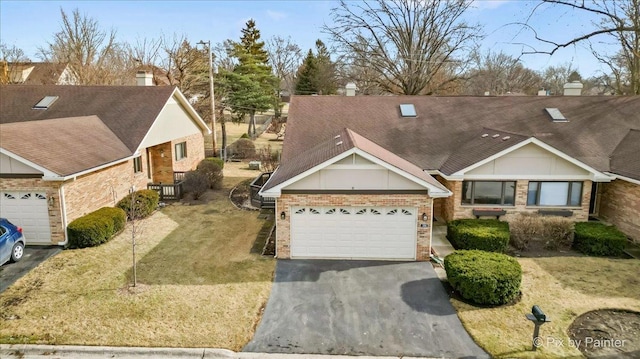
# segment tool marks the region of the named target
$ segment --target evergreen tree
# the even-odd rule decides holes
[[[256,135],[255,116],[256,112],[263,112],[271,108],[274,103],[273,99],[277,94],[278,83],[277,79],[272,73],[271,66],[267,63],[268,55],[264,48],[264,42],[260,40],[260,32],[256,27],[254,20],[249,20],[243,30],[240,42],[232,44],[232,55],[239,60],[233,71],[225,74],[229,89],[229,95],[228,102],[234,115],[234,120],[239,122],[248,114],[250,118],[248,129],[248,134],[252,137]]]
[[[312,50],[309,51],[303,63],[298,71],[297,81],[295,89],[295,93],[298,95],[308,95],[313,94],[318,92],[317,82],[315,78],[317,75],[317,68]]]

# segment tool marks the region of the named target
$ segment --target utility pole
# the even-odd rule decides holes
[[[210,83],[211,105],[211,111],[212,133],[212,137],[213,151],[214,157],[217,157],[217,152],[216,119],[215,106],[214,85],[213,57],[212,55],[211,42],[210,40],[206,42],[202,40],[196,44],[199,45],[206,45],[207,49],[209,53],[209,77]]]

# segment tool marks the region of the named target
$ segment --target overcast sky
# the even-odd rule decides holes
[[[83,13],[97,20],[104,29],[116,29],[118,40],[134,43],[137,38],[156,38],[162,35],[183,34],[193,42],[211,40],[214,44],[227,39],[239,40],[241,30],[248,19],[255,19],[264,40],[274,35],[289,36],[306,52],[318,38],[329,44],[328,36],[322,32],[322,26],[331,24],[330,9],[336,5],[335,1],[73,1],[14,1],[0,0],[0,40],[7,45],[14,45],[23,49],[28,57],[35,61],[38,47],[45,45],[60,28],[60,8],[70,13],[77,8]],[[543,49],[541,44],[535,44],[532,31],[523,30],[521,26],[508,24],[526,21],[538,1],[518,0],[475,0],[473,7],[466,15],[466,21],[483,25],[487,36],[482,45],[484,49],[501,50],[513,56],[519,56],[523,50],[530,50],[519,42]],[[569,39],[572,35],[593,28],[593,19],[580,12],[546,6],[539,9],[529,23],[536,28],[538,34],[558,41]],[[526,55],[521,58],[524,65],[534,70],[540,70],[550,65],[571,63],[585,78],[605,70],[594,58],[585,45],[563,49],[552,56],[544,55]],[[609,52],[613,47],[594,42],[595,47]]]

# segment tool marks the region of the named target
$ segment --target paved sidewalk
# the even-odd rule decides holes
[[[44,358],[51,359],[73,358],[84,359],[102,359],[111,358],[128,359],[155,358],[159,359],[178,358],[215,358],[238,359],[257,359],[261,358],[272,359],[353,359],[353,356],[308,355],[304,354],[277,354],[255,353],[237,353],[224,349],[198,348],[156,348],[122,347],[66,346],[42,345],[14,345],[0,344],[0,358],[40,359]],[[370,357],[362,356],[357,359],[400,359],[400,357]],[[410,357],[402,357],[402,359],[413,359]]]

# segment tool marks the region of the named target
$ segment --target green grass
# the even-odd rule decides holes
[[[172,205],[140,222],[142,230],[137,240],[138,266],[138,287],[131,288],[131,247],[129,227],[109,242],[97,247],[65,251],[43,263],[0,295],[0,343],[29,343],[85,345],[197,347],[217,347],[239,350],[251,339],[271,289],[275,260],[251,253],[253,243],[263,223],[255,212],[236,210],[227,198],[229,189],[246,178],[225,178],[225,188],[210,195],[208,201],[189,205]]]

